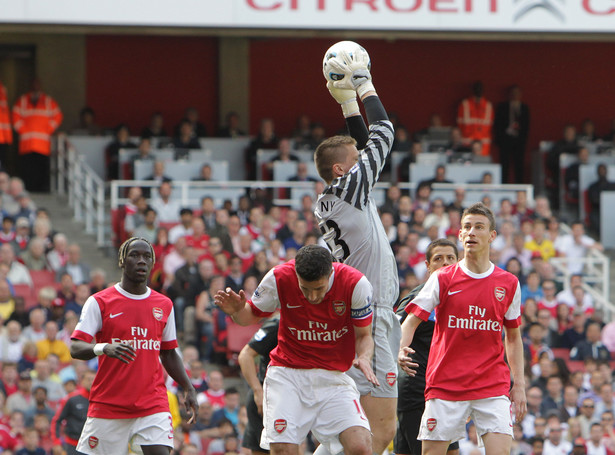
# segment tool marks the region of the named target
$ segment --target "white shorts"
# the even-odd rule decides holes
[[[397,379],[398,370],[396,358],[400,343],[401,335],[400,323],[395,314],[390,308],[374,305],[373,310],[372,335],[374,340],[374,353],[372,367],[380,384],[379,388],[368,381],[360,370],[352,368],[346,373],[354,380],[361,395],[370,395],[374,397],[385,397],[396,398],[398,394]]]
[[[160,445],[173,447],[173,432],[172,419],[169,412],[162,412],[151,415],[137,418],[121,419],[107,419],[88,417],[85,424],[78,443],[77,451],[89,455],[127,455],[130,448],[135,453],[142,453],[140,445]]]
[[[269,449],[271,443],[284,443],[301,444],[311,430],[317,439],[334,455],[344,449],[339,441],[339,434],[350,427],[356,426],[365,427],[369,432],[369,423],[359,402],[360,396],[353,381],[345,373],[320,369],[302,370],[276,366],[272,366],[268,368],[264,384],[263,420],[264,428],[261,438],[261,447]]]
[[[475,424],[478,436],[490,433],[513,434],[511,403],[508,397],[503,396],[467,401],[451,401],[439,399],[431,399],[427,401],[421,421],[418,440],[447,441],[454,442],[465,438],[465,427],[468,417],[472,417]]]

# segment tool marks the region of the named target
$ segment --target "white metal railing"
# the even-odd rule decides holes
[[[106,245],[105,232],[105,183],[85,161],[83,157],[71,146],[64,135],[59,135],[56,150],[53,187],[59,195],[67,195],[69,206],[73,208],[74,220],[85,223],[85,231],[89,234],[95,235],[97,246],[101,247]]]

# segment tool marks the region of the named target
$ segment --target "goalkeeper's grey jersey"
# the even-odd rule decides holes
[[[373,304],[392,308],[397,299],[399,291],[399,282],[395,258],[377,211],[375,202],[371,195],[372,188],[377,182],[393,142],[393,129],[390,121],[377,121],[370,125],[369,139],[364,149],[360,151],[358,163],[346,174],[334,180],[319,197],[316,206],[315,212],[323,237],[336,259],[357,269],[365,275],[373,286]]]

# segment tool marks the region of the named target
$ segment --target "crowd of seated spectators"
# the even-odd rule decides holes
[[[565,233],[549,196],[538,195],[530,202],[522,190],[512,199],[503,199],[494,207],[488,195],[483,200],[496,214],[498,236],[491,246],[492,262],[519,277],[522,299],[522,330],[526,354],[526,380],[529,412],[523,422],[515,423],[514,454],[546,453],[567,453],[582,445],[593,453],[615,453],[614,408],[612,365],[615,348],[615,322],[607,321],[586,289],[584,259],[590,249],[602,250],[601,244],[586,234],[584,220],[572,222],[570,233]],[[233,390],[227,391],[233,400],[216,401],[218,371],[205,376],[204,366],[224,367],[235,360],[228,346],[229,320],[213,304],[213,294],[221,288],[244,289],[249,299],[260,280],[270,268],[292,258],[303,245],[323,242],[312,212],[320,188],[316,182],[314,192],[304,196],[300,210],[274,206],[266,194],[247,193],[235,203],[229,199],[217,208],[212,197],[204,197],[199,207],[180,207],[172,196],[172,184],[161,169],[158,173],[159,186],[150,193],[138,187],[129,188],[124,223],[125,236],[134,235],[145,237],[154,244],[157,260],[151,279],[151,286],[173,299],[184,359],[195,383],[210,388],[200,395],[199,419],[192,429],[182,422],[177,433],[183,435],[182,444],[201,453],[209,453],[212,446],[231,453],[241,434],[242,418],[214,421],[215,407],[222,405],[227,418],[231,408],[238,409]],[[435,177],[418,183],[416,191],[410,195],[392,184],[380,209],[381,218],[397,259],[401,297],[426,279],[425,250],[433,239],[446,237],[456,242],[462,211],[467,204],[463,187],[456,188],[454,199],[448,203],[432,196],[432,183],[447,182],[444,173],[436,171]],[[280,156],[273,159],[298,160],[289,145],[294,144],[295,150],[313,150],[324,137],[323,128],[302,115],[290,140],[276,136],[273,120],[263,119],[258,135],[248,147],[248,176],[256,177],[256,150],[263,148],[280,150]],[[400,168],[401,173],[422,152],[421,138],[411,136],[403,126],[397,126],[394,150],[407,152],[408,156]],[[442,147],[450,161],[473,160],[472,144],[461,144],[458,128],[451,128],[449,145]],[[476,433],[469,423],[467,438],[461,443],[460,454],[465,455],[478,448]],[[567,257],[570,275],[566,283],[549,261],[555,257]],[[590,140],[590,127],[584,124],[583,139],[574,135],[574,141]],[[161,131],[160,118],[153,119],[151,129]],[[241,134],[234,116],[235,125],[233,137]],[[553,147],[563,151],[562,144]]]

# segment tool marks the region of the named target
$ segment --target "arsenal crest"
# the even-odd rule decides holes
[[[494,293],[495,291],[495,296],[497,300],[501,302],[504,298],[506,293],[506,290],[502,287],[496,287]]]
[[[344,301],[336,300],[334,301],[333,302],[333,308],[335,312],[338,316],[342,316],[345,313],[346,309],[346,305]]]
[[[160,308],[156,307],[152,310],[154,318],[159,321],[161,321],[163,317],[163,310]]]
[[[91,449],[93,449],[98,445],[99,441],[99,439],[98,438],[94,436],[90,436],[88,440],[88,444]]]
[[[274,428],[276,432],[280,433],[284,432],[287,426],[287,423],[285,419],[276,419],[274,422]]]
[[[393,386],[395,384],[396,380],[396,373],[394,372],[388,372],[386,375],[386,380],[389,386]]]
[[[437,424],[437,420],[434,418],[428,418],[426,424],[427,422],[427,427],[429,431],[433,431],[436,428]]]

